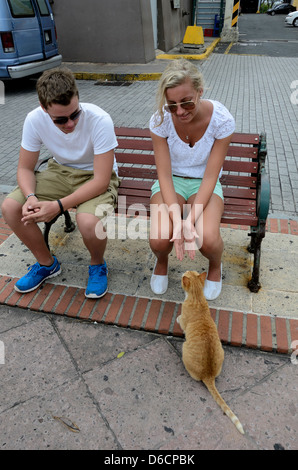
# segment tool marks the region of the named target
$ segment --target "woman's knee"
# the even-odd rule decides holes
[[[150,237],[149,242],[151,250],[155,252],[164,253],[168,253],[172,248],[172,242],[169,241],[169,238],[165,239],[161,238],[156,238]]]
[[[201,248],[204,252],[213,252],[223,248],[223,241],[222,239],[219,231],[203,231],[202,241]]]

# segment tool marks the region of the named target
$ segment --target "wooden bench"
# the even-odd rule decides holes
[[[257,293],[261,286],[259,281],[261,246],[261,242],[265,235],[266,221],[269,209],[270,191],[269,180],[265,170],[266,148],[266,135],[235,133],[228,151],[224,165],[221,180],[224,196],[224,211],[221,222],[227,224],[245,225],[250,227],[249,235],[251,239],[248,249],[254,256],[252,276],[248,283],[249,290]],[[119,169],[119,175],[122,179],[119,191],[119,197],[116,212],[129,215],[135,215],[138,207],[140,214],[150,216],[150,205],[151,187],[157,175],[149,129],[125,128],[115,128],[119,146],[115,151]],[[65,215],[65,231],[70,231],[75,228],[66,210]],[[50,227],[58,217],[45,226],[44,236],[47,243]]]

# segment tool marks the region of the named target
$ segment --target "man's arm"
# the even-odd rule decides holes
[[[35,177],[34,169],[39,157],[39,151],[35,152],[30,151],[26,150],[21,146],[17,171],[17,182],[25,197],[32,193],[35,193],[36,180]]]
[[[74,207],[103,193],[107,190],[111,177],[114,159],[114,150],[111,150],[106,153],[94,156],[94,178],[84,184],[71,194],[61,199],[61,202],[64,210]],[[39,201],[33,198],[30,198],[30,204],[28,213],[23,217],[22,222],[27,223],[48,222],[53,219],[56,215],[60,213],[60,207],[57,201]]]
[[[106,192],[110,182],[114,159],[114,150],[111,150],[106,153],[94,156],[94,178],[84,184],[70,195],[63,198],[61,200],[62,205],[65,210],[91,199],[105,192]]]

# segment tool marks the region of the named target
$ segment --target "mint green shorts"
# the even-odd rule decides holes
[[[193,195],[197,193],[202,181],[202,178],[187,178],[175,176],[172,176],[175,192],[182,196],[186,201]],[[218,195],[223,201],[224,198],[221,184],[218,179],[214,189],[214,194]],[[160,191],[159,181],[157,180],[153,185],[151,189],[153,195]]]

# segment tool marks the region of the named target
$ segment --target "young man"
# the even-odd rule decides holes
[[[44,241],[42,233],[38,226],[38,222],[48,222],[67,209],[76,207],[76,215],[77,225],[91,258],[89,269],[89,278],[85,296],[92,298],[99,298],[107,292],[107,268],[104,257],[107,240],[105,236],[97,236],[105,233],[100,220],[96,213],[96,209],[100,204],[115,206],[119,181],[114,151],[117,144],[113,123],[109,115],[99,107],[86,103],[79,103],[79,94],[73,74],[69,69],[59,68],[44,72],[37,82],[37,90],[40,106],[28,114],[25,120],[17,172],[18,187],[6,198],[2,206],[2,211],[5,221],[36,258],[37,262],[29,268],[28,273],[16,282],[15,288],[18,292],[25,293],[34,290],[45,280],[59,274],[61,269],[57,258],[51,254]],[[52,156],[47,169],[41,172],[34,172],[42,144],[48,149]]]

